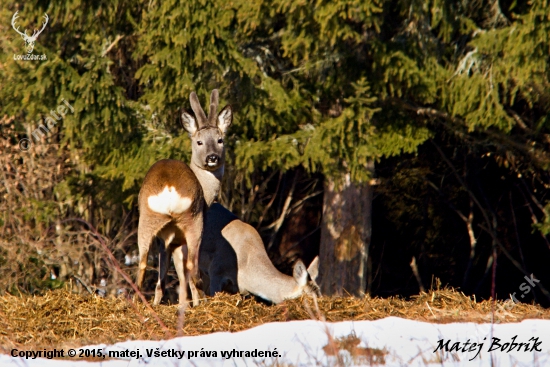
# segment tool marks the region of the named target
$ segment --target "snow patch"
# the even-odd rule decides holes
[[[92,365],[109,367],[120,366],[253,366],[257,365],[336,366],[340,362],[347,366],[371,365],[343,349],[336,355],[328,355],[323,348],[329,344],[329,335],[335,340],[353,335],[360,340],[359,347],[384,351],[385,366],[492,366],[550,366],[550,320],[526,320],[520,323],[496,324],[457,323],[445,324],[436,324],[391,317],[383,319],[374,321],[349,321],[333,323],[324,323],[312,320],[265,324],[251,329],[235,333],[224,332],[190,337],[182,337],[164,341],[129,341],[107,346],[101,345],[84,347],[79,349],[102,350],[105,355],[115,352],[120,357],[100,362],[91,362],[76,360],[25,359],[0,354],[0,366],[36,366],[45,367],[88,366]],[[512,344],[525,343],[520,349]],[[265,357],[265,351],[277,356]]]

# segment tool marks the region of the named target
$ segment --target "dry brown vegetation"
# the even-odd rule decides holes
[[[82,176],[89,177],[89,183],[84,189],[91,193],[98,191],[89,170],[77,159],[71,161],[66,150],[61,149],[58,134],[45,134],[41,141],[32,140],[32,149],[20,150],[19,139],[31,136],[31,126],[25,134],[16,127],[17,122],[13,117],[3,116],[0,120],[0,295],[6,291],[16,294],[31,294],[40,293],[44,290],[62,287],[64,283],[77,282],[73,290],[82,293],[99,288],[102,279],[108,280],[108,285],[101,290],[114,295],[124,284],[117,272],[112,272],[113,267],[107,259],[107,254],[99,244],[102,238],[111,252],[116,254],[118,262],[124,263],[124,255],[137,253],[133,236],[135,212],[119,211],[114,215],[104,203],[98,203],[86,196],[73,195],[75,184],[74,178]],[[101,228],[103,234],[91,233],[89,226],[82,223],[92,224]],[[93,214],[94,208],[98,208],[101,215]],[[79,222],[76,218],[84,220]]]
[[[236,332],[270,322],[312,319],[320,316],[330,322],[348,320],[374,320],[392,316],[437,323],[460,322],[492,322],[517,322],[529,318],[550,319],[550,311],[535,305],[517,304],[499,301],[493,306],[491,301],[477,302],[452,288],[424,293],[409,300],[398,298],[386,298],[321,297],[318,301],[319,309],[315,309],[314,302],[309,298],[290,300],[275,306],[266,305],[250,298],[243,299],[240,295],[219,294],[215,297],[209,298],[199,306],[187,310],[182,335],[196,335],[224,331]],[[102,343],[112,343],[136,339],[147,339],[158,340],[177,336],[178,312],[177,306],[163,305],[153,307],[156,316],[140,302],[133,302],[124,298],[89,296],[78,295],[67,290],[54,290],[46,293],[42,296],[18,296],[7,295],[0,297],[0,343],[4,353],[13,347],[38,349],[46,347],[66,348]],[[157,315],[164,325],[158,324]]]

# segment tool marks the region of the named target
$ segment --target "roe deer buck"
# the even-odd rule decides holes
[[[233,293],[253,294],[265,300],[275,303],[298,297],[304,293],[320,295],[319,287],[315,282],[318,272],[318,256],[314,259],[307,270],[301,259],[295,263],[292,277],[279,272],[268,257],[262,240],[257,231],[251,226],[243,222],[227,209],[218,203],[213,203],[206,214],[204,225],[204,233],[199,256],[199,265],[205,294],[212,295],[223,290]]]
[[[199,248],[203,231],[204,211],[217,197],[224,169],[225,151],[223,140],[226,131],[232,122],[232,110],[228,104],[217,116],[218,90],[213,90],[211,94],[209,116],[206,116],[195,93],[190,93],[190,103],[197,119],[187,112],[182,113],[183,126],[189,134],[192,141],[192,154],[189,166],[183,162],[165,159],[157,162],[149,169],[141,188],[138,201],[140,214],[138,228],[138,242],[140,261],[137,279],[138,289],[142,288],[149,250],[155,236],[159,245],[159,278],[155,290],[154,305],[159,304],[165,289],[165,280],[171,254],[174,258],[174,263],[180,284],[179,293],[179,306],[185,305],[187,301],[187,281],[190,287],[194,306],[198,304],[198,294],[194,282],[189,279],[197,274]]]

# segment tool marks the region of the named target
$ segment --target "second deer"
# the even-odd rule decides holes
[[[204,234],[199,257],[199,266],[205,293],[212,296],[217,292],[226,291],[230,293],[252,294],[270,302],[279,303],[287,299],[297,298],[303,294],[313,294],[320,296],[319,288],[315,281],[318,274],[318,257],[316,257],[307,269],[300,259],[295,263],[292,276],[285,275],[277,270],[267,255],[263,242],[256,229],[240,220],[227,209],[218,203],[214,203],[208,210],[204,226]]]

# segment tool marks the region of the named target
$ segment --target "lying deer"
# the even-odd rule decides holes
[[[314,294],[320,296],[319,286],[314,282],[318,274],[318,257],[316,257],[307,269],[301,260],[296,261],[293,271],[293,276],[286,275],[278,271],[272,263],[267,254],[260,236],[254,228],[238,219],[234,214],[218,203],[213,203],[207,212],[204,227],[204,233],[199,256],[199,266],[205,293],[212,296],[217,292],[226,291],[230,293],[252,294],[270,302],[279,303],[287,299],[297,298],[303,294]]]
[[[196,276],[198,269],[198,256],[203,230],[204,212],[218,196],[223,175],[225,158],[224,136],[232,121],[232,111],[229,104],[216,116],[218,104],[218,91],[214,90],[211,94],[209,116],[206,116],[195,93],[191,93],[190,102],[196,118],[184,111],[182,115],[183,125],[192,140],[192,154],[189,166],[181,161],[165,159],[157,162],[151,167],[146,175],[139,194],[138,204],[140,213],[138,228],[138,242],[140,261],[136,285],[141,289],[147,264],[148,254],[152,242],[155,237],[159,240],[159,277],[155,291],[154,304],[160,304],[165,288],[165,280],[171,254],[174,258],[174,263],[179,280],[179,305],[184,305],[187,300],[187,285],[189,281],[194,305],[198,304],[198,293],[194,284],[189,278]]]

